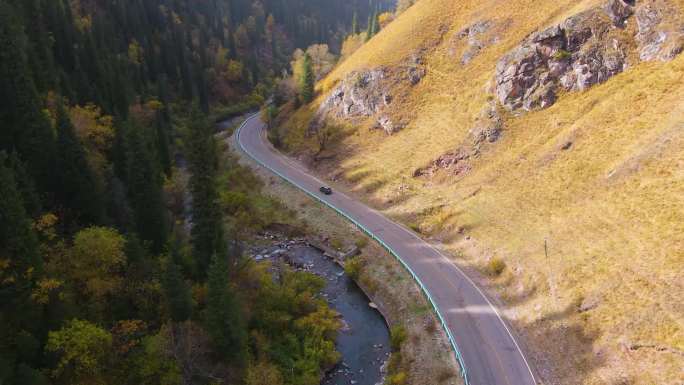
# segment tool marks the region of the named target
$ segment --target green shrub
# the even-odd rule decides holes
[[[353,280],[358,281],[362,271],[363,267],[363,260],[359,257],[355,257],[346,261],[344,267],[345,272],[350,276]]]
[[[335,238],[331,240],[330,241],[330,246],[335,249],[339,251],[343,248],[343,243],[339,239]]]
[[[405,328],[401,325],[396,325],[391,327],[390,333],[391,335],[391,345],[392,351],[399,351],[401,348],[401,346],[407,337],[407,333]]]
[[[494,277],[498,276],[503,272],[506,267],[506,266],[505,262],[501,259],[497,257],[495,257],[490,260],[487,265],[487,274]]]
[[[415,232],[420,234],[421,232],[420,226],[416,223],[410,223],[409,226],[409,228]]]
[[[562,60],[567,58],[571,56],[571,53],[565,50],[561,49],[560,49],[552,55],[554,59],[558,60]]]
[[[360,250],[364,248],[368,245],[368,239],[364,237],[360,238],[358,238],[355,243],[355,246]]]
[[[369,295],[373,295],[377,292],[379,288],[377,282],[371,278],[367,275],[364,275],[359,278],[359,283]]]
[[[388,375],[390,376],[401,371],[401,367],[402,365],[403,359],[402,355],[400,351],[396,351],[398,352],[393,352],[390,356],[389,363],[388,361],[387,367]]]
[[[389,381],[388,381],[390,385],[402,385],[406,384],[407,378],[407,376],[405,372],[401,371],[389,377]]]

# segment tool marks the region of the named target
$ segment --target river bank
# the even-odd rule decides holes
[[[399,354],[395,354],[388,367],[388,380],[402,381],[397,383],[418,385],[435,384],[454,385],[461,384],[462,380],[458,374],[459,368],[446,337],[429,305],[417,285],[396,259],[355,227],[329,209],[314,201],[304,193],[259,166],[240,151],[235,145],[234,138],[225,132],[220,138],[238,157],[241,164],[250,167],[257,176],[264,182],[266,193],[282,202],[293,214],[289,221],[309,234],[319,234],[320,242],[339,252],[358,247],[360,252],[357,262],[360,267],[358,274],[358,283],[386,317],[391,327],[399,327],[405,330],[406,337],[401,344]]]
[[[349,384],[364,385],[382,384],[384,380],[386,363],[390,355],[390,338],[388,326],[380,311],[368,305],[371,301],[352,278],[348,276],[337,262],[316,248],[301,240],[278,240],[278,235],[266,235],[267,239],[275,236],[273,245],[265,248],[254,247],[249,254],[258,263],[268,262],[276,265],[283,262],[298,270],[314,274],[324,279],[326,283],[321,295],[334,310],[338,312],[343,326],[337,336],[336,347],[342,356],[340,362],[326,373],[321,383],[325,385],[345,385]]]

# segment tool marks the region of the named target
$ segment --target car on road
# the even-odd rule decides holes
[[[332,194],[332,190],[331,188],[326,186],[321,186],[319,190],[324,194],[326,195],[330,195]]]

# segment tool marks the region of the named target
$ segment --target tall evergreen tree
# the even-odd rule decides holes
[[[0,361],[2,365],[0,380],[4,383],[31,383],[22,381],[22,373],[35,373],[25,362],[35,360],[35,354],[22,354],[32,350],[30,346],[38,346],[39,342],[28,331],[39,329],[35,326],[39,321],[39,309],[31,299],[32,290],[42,271],[42,261],[38,248],[38,243],[30,221],[24,209],[23,202],[16,184],[11,167],[6,166],[5,154],[0,151],[0,258],[3,262],[0,272],[0,350]]]
[[[365,40],[368,41],[372,37],[373,33],[372,34],[373,24],[373,15],[371,14],[369,14],[368,19],[366,33]]]
[[[173,322],[182,322],[190,318],[192,311],[192,297],[188,285],[185,281],[180,268],[172,258],[168,259],[162,283],[168,311],[170,317]]]
[[[125,125],[126,137],[125,141],[127,172],[126,178],[129,199],[135,218],[135,226],[136,232],[141,239],[150,243],[153,252],[160,252],[166,243],[168,224],[162,194],[160,175],[159,169],[141,128],[136,124],[129,122]]]
[[[191,117],[186,142],[186,153],[188,157],[191,176],[189,182],[189,186],[192,197],[192,220],[191,239],[193,254],[197,264],[197,270],[201,278],[205,276],[213,255],[226,256],[226,247],[220,209],[218,203],[218,193],[216,184],[217,164],[216,144],[213,134],[213,127],[195,105]]]
[[[155,120],[157,131],[157,152],[162,169],[167,176],[171,176],[171,156],[169,138],[172,130],[171,113],[169,105],[170,102],[167,79],[165,75],[160,75],[157,86],[157,92],[159,100],[162,104],[162,108],[156,112]]]
[[[351,34],[354,35],[358,34],[359,33],[358,22],[358,15],[356,11],[355,10],[353,16],[352,21]]]
[[[6,154],[0,151],[0,204],[0,254],[0,258],[8,262],[8,267],[0,270],[1,279],[0,288],[0,302],[3,306],[21,299],[15,296],[17,290],[27,290],[30,285],[29,279],[37,275],[42,268],[42,260],[38,251],[38,245],[36,237],[31,226],[31,222],[24,208],[24,204],[14,177],[13,170],[7,166]]]
[[[209,270],[207,296],[207,303],[204,316],[205,328],[211,339],[215,351],[223,353],[226,357],[235,361],[244,360],[247,340],[246,326],[239,302],[229,285],[229,268],[227,258],[215,256]]]
[[[55,189],[56,198],[63,211],[63,221],[65,226],[99,224],[103,221],[104,204],[93,173],[88,163],[82,146],[75,134],[73,125],[62,103],[58,101],[57,112],[57,154],[55,162],[59,183]]]
[[[35,188],[34,181],[28,173],[23,162],[21,160],[16,152],[13,152],[8,159],[9,167],[12,168],[17,186],[24,203],[25,210],[30,217],[37,217],[41,210],[41,205],[40,198],[37,193]]]
[[[12,7],[4,1],[0,1],[0,121],[2,125],[0,132],[0,150],[5,150],[9,153],[16,151],[25,164],[39,191],[44,195],[52,190],[54,179],[53,170],[54,150],[54,137],[49,119],[42,110],[41,102],[30,73],[26,53],[26,38],[18,17]]]
[[[301,84],[301,98],[304,103],[308,103],[312,101],[314,96],[315,75],[314,75],[311,56],[306,52],[303,63],[302,79],[300,80]]]
[[[379,29],[378,13],[377,11],[373,13],[372,28],[372,36],[374,36],[378,33]]]

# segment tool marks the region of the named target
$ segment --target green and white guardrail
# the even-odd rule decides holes
[[[278,171],[267,165],[244,148],[240,142],[240,136],[242,128],[252,119],[260,114],[256,113],[246,119],[238,128],[236,132],[236,141],[239,148],[246,154],[260,165],[277,175],[281,178],[304,192],[316,200],[337,212],[351,222],[361,230],[385,248],[391,254],[397,259],[419,285],[424,295],[428,300],[439,319],[443,329],[446,333],[457,360],[461,368],[461,377],[463,378],[465,385],[469,385],[466,367],[460,351],[446,322],[432,297],[426,287],[420,279],[397,252],[396,252],[388,245],[371,231],[348,214],[324,200],[314,193],[308,190],[295,181],[290,179]]]

